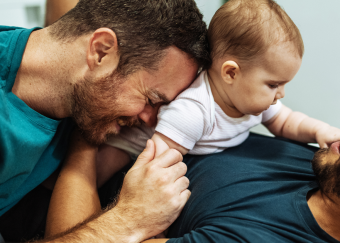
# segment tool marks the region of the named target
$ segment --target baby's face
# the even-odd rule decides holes
[[[284,89],[285,84],[292,80],[300,68],[302,60],[295,50],[294,46],[289,42],[272,45],[264,55],[261,61],[254,65],[250,64],[242,70],[238,82],[235,82],[233,86],[230,99],[237,110],[243,114],[259,115],[270,107],[270,105],[275,104],[277,100],[283,98],[285,94]]]

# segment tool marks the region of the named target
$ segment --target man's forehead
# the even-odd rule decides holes
[[[195,61],[191,58],[184,52],[175,47],[171,47],[167,49],[167,53],[160,63],[157,70],[150,71],[146,71],[143,80],[146,87],[148,87],[149,96],[154,97],[161,102],[168,103],[173,100],[176,96],[190,85],[195,78],[198,70],[198,66]]]

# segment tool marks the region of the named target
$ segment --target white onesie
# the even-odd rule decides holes
[[[258,124],[263,123],[269,120],[277,114],[283,104],[279,101],[261,114],[257,116],[250,115],[246,115],[240,118],[232,118],[226,115],[215,101],[212,95],[206,71],[204,71],[199,76],[191,85],[189,88],[184,91],[173,101],[168,105],[161,107],[158,116],[158,122],[155,130],[171,139],[182,146],[189,150],[189,154],[200,155],[220,152],[227,148],[239,145],[248,137],[250,129]],[[136,155],[143,151],[145,147],[147,139],[151,138],[154,132],[154,128],[149,128],[145,126],[135,128],[123,128],[120,134],[109,139],[108,144],[119,148]]]

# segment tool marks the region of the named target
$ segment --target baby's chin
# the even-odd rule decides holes
[[[263,112],[262,110],[261,112],[258,112],[250,113],[247,115],[257,116],[261,115]]]
[[[270,106],[264,110],[260,111],[261,112],[256,112],[250,115],[258,116],[262,114],[262,113],[270,108]],[[275,101],[275,103],[276,103],[276,102]]]
[[[262,114],[262,113],[270,108],[270,106],[264,109],[262,108],[263,109],[259,109],[251,111],[249,111],[242,114],[247,115],[258,116]]]

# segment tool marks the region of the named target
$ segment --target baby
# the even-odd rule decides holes
[[[161,107],[158,116],[158,123],[154,131],[144,126],[136,128],[123,128],[120,135],[109,139],[108,144],[128,152],[136,156],[144,149],[147,139],[151,137],[156,146],[156,157],[170,147],[179,150],[183,155],[187,153],[199,155],[220,152],[230,147],[237,146],[247,139],[251,128],[261,123],[265,125],[275,136],[280,136],[306,143],[315,142],[319,143],[320,147],[328,147],[332,142],[340,140],[340,130],[329,125],[298,112],[294,112],[278,101],[285,96],[284,86],[293,79],[300,67],[304,50],[302,38],[297,27],[281,7],[272,0],[230,0],[219,9],[214,16],[209,26],[208,35],[211,51],[212,65],[208,70],[202,71],[192,85],[168,105]],[[102,169],[106,160],[102,159],[99,166],[99,174],[112,174],[120,168],[114,168],[110,171]],[[128,157],[124,157],[126,161],[118,164],[124,164],[128,162]]]

